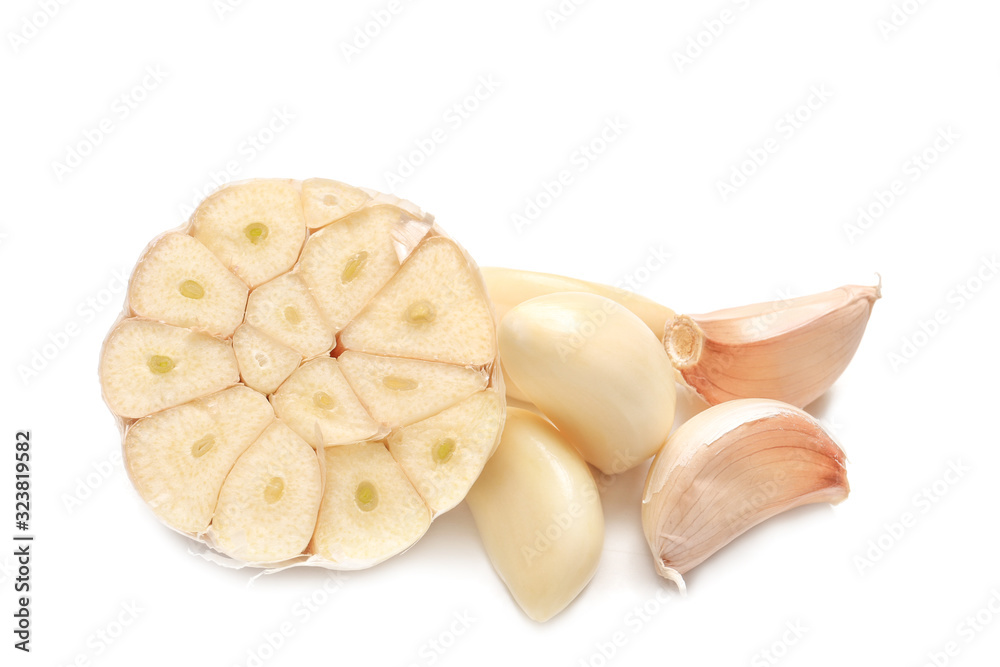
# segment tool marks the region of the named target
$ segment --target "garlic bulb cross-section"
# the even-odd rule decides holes
[[[232,184],[207,197],[186,226],[158,237],[145,250],[130,281],[125,314],[106,337],[99,366],[103,397],[123,428],[124,461],[134,486],[159,519],[173,529],[204,542],[237,563],[269,568],[304,563],[339,569],[363,569],[404,551],[425,533],[432,519],[461,502],[498,444],[506,410],[492,308],[479,270],[463,249],[412,203],[329,180],[261,179]]]

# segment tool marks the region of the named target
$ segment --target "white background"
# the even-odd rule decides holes
[[[343,49],[389,2],[245,1],[225,12],[220,2],[67,2],[46,19],[35,0],[8,0],[2,9],[0,261],[4,309],[2,540],[11,534],[14,429],[31,428],[34,438],[33,653],[12,650],[12,558],[1,548],[3,665],[253,664],[249,651],[269,657],[262,664],[442,664],[922,665],[953,640],[958,654],[937,663],[975,666],[1000,653],[1000,614],[984,611],[979,632],[961,625],[1000,593],[996,508],[999,284],[988,264],[1000,246],[996,196],[1000,58],[995,1],[898,2],[913,14],[896,14],[891,0],[808,3],[787,0],[687,3],[592,0],[553,25],[550,2],[406,1],[364,49],[348,58]],[[327,572],[300,569],[250,582],[251,572],[226,570],[188,552],[193,544],[162,526],[140,502],[118,462],[119,432],[100,398],[96,370],[99,347],[125,296],[116,275],[128,272],[150,238],[184,221],[186,207],[212,187],[212,175],[236,164],[238,178],[324,176],[378,189],[437,127],[445,138],[395,190],[428,210],[483,264],[530,268],[612,283],[632,278],[642,293],[683,312],[696,312],[884,279],[884,293],[853,363],[828,395],[809,408],[831,428],[850,457],[851,497],[842,506],[799,509],[756,528],[690,574],[688,599],[679,601],[656,576],[640,529],[639,502],[645,467],[617,478],[605,494],[606,544],[597,577],[567,611],[542,626],[525,619],[491,569],[465,505],[442,517],[411,551],[374,569],[330,580]],[[563,168],[573,183],[520,230],[513,221]],[[903,192],[859,233],[846,230],[898,178]],[[610,121],[625,126],[593,161],[577,153]],[[476,92],[481,76],[499,83],[459,124],[451,108]],[[725,200],[719,190],[736,168],[755,172]],[[776,147],[761,167],[740,165],[771,139]],[[286,621],[293,632],[275,652],[262,646]],[[97,637],[120,618],[131,623],[108,645]],[[264,132],[276,109],[294,117],[275,134]],[[59,166],[74,149],[89,153],[69,172]],[[30,378],[23,372],[43,348],[51,355]],[[103,121],[110,130],[91,151],[84,145]],[[893,537],[888,530],[908,512],[916,523]],[[671,258],[654,272],[644,267],[660,251]],[[609,660],[600,654],[617,632],[622,640]],[[301,599],[325,599],[306,619]],[[943,482],[953,462],[968,471]],[[429,648],[431,640],[451,645],[442,655]],[[936,485],[934,503],[915,497]]]

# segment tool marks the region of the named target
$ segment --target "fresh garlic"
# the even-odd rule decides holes
[[[492,564],[524,612],[535,621],[544,622],[561,611],[580,594],[595,573],[603,545],[604,520],[599,494],[590,469],[574,449],[551,424],[531,411],[508,407],[506,423],[499,446],[468,494],[466,499]]]
[[[497,323],[501,322],[505,314],[520,303],[539,296],[568,292],[585,292],[605,297],[617,302],[633,312],[644,322],[657,337],[661,337],[666,325],[675,315],[673,311],[651,300],[624,289],[552,274],[494,267],[483,267],[481,270],[495,309]],[[505,384],[508,398],[530,403],[527,397],[505,373]]]
[[[847,286],[821,294],[718,311],[704,315],[676,315],[670,309],[622,289],[543,273],[488,267],[482,270],[500,322],[506,311],[535,296],[572,291],[592,293],[612,299],[635,313],[662,341],[676,369],[676,377],[711,405],[738,398],[761,397],[772,398],[803,407],[823,394],[846,368],[860,343],[875,300],[881,297],[881,287]],[[507,381],[507,396],[516,400],[530,401],[514,381]]]
[[[107,337],[98,366],[103,395],[124,432],[124,463],[141,497],[167,525],[213,547],[239,565],[283,567],[301,563],[337,569],[367,568],[405,550],[424,534],[433,518],[459,504],[498,444],[505,412],[493,313],[479,270],[469,256],[418,208],[394,197],[328,180],[259,179],[227,185],[201,203],[186,228],[159,236],[142,255],[129,285],[125,313]]]
[[[844,453],[813,417],[793,406],[769,399],[744,399],[724,403],[705,410],[680,426],[657,456],[648,473],[642,503],[642,525],[659,574],[684,588],[683,575],[751,527],[788,509],[811,503],[840,503],[849,495]]]
[[[666,440],[673,423],[676,397],[673,367],[658,339],[635,314],[611,299],[591,294],[570,292],[535,297],[515,307],[505,315],[498,332],[502,366],[534,405],[562,432],[588,462],[610,475],[630,470],[653,455]]]
[[[664,345],[675,367],[688,385],[711,405],[746,397],[774,398],[803,408],[828,390],[846,368],[859,345],[875,302],[881,295],[880,286],[846,286],[827,292],[789,300],[763,303],[717,311],[705,315],[679,316],[667,323],[664,334]]]

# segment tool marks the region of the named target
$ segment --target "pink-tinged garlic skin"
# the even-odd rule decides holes
[[[819,294],[783,301],[764,303],[717,311],[705,315],[679,316],[667,321],[663,344],[685,383],[710,404],[751,397],[772,398],[803,408],[827,391],[848,366],[861,341],[875,301],[882,296],[879,286],[846,286]]]
[[[846,455],[812,416],[792,406],[768,399],[743,399],[708,408],[679,427],[654,460],[647,477],[642,504],[642,525],[658,573],[684,587],[682,576],[750,528],[788,509],[811,503],[838,503],[846,499],[850,491],[845,468]]]

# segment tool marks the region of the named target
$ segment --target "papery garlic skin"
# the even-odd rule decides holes
[[[819,294],[783,301],[756,304],[717,311],[703,315],[681,315],[667,322],[663,337],[665,349],[685,382],[710,404],[746,397],[774,398],[799,407],[807,405],[827,391],[847,367],[859,345],[875,302],[881,295],[880,286],[846,286]]]
[[[788,509],[811,503],[840,503],[849,495],[844,453],[813,417],[793,406],[769,399],[742,399],[714,406],[691,418],[673,434],[653,462],[648,474],[642,502],[642,525],[659,574],[684,586],[682,576],[751,527]]]
[[[624,289],[552,274],[496,267],[482,267],[481,271],[496,313],[496,322],[500,322],[508,311],[523,302],[539,296],[568,292],[584,292],[606,297],[622,305],[637,315],[657,337],[662,336],[666,323],[676,315],[672,310],[649,299]],[[507,397],[529,403],[528,398],[504,372]]]
[[[500,361],[514,382],[534,405],[562,432],[588,462],[610,475],[630,470],[653,455],[666,440],[673,423],[676,400],[673,368],[660,342],[636,315],[613,300],[592,294],[568,292],[537,297],[521,303],[506,314],[499,327]]]
[[[590,469],[576,451],[549,422],[527,410],[508,407],[506,423],[499,447],[466,497],[487,552],[494,567],[523,611],[535,621],[544,622],[564,609],[582,591],[596,571],[603,545],[604,521],[599,494]]]

